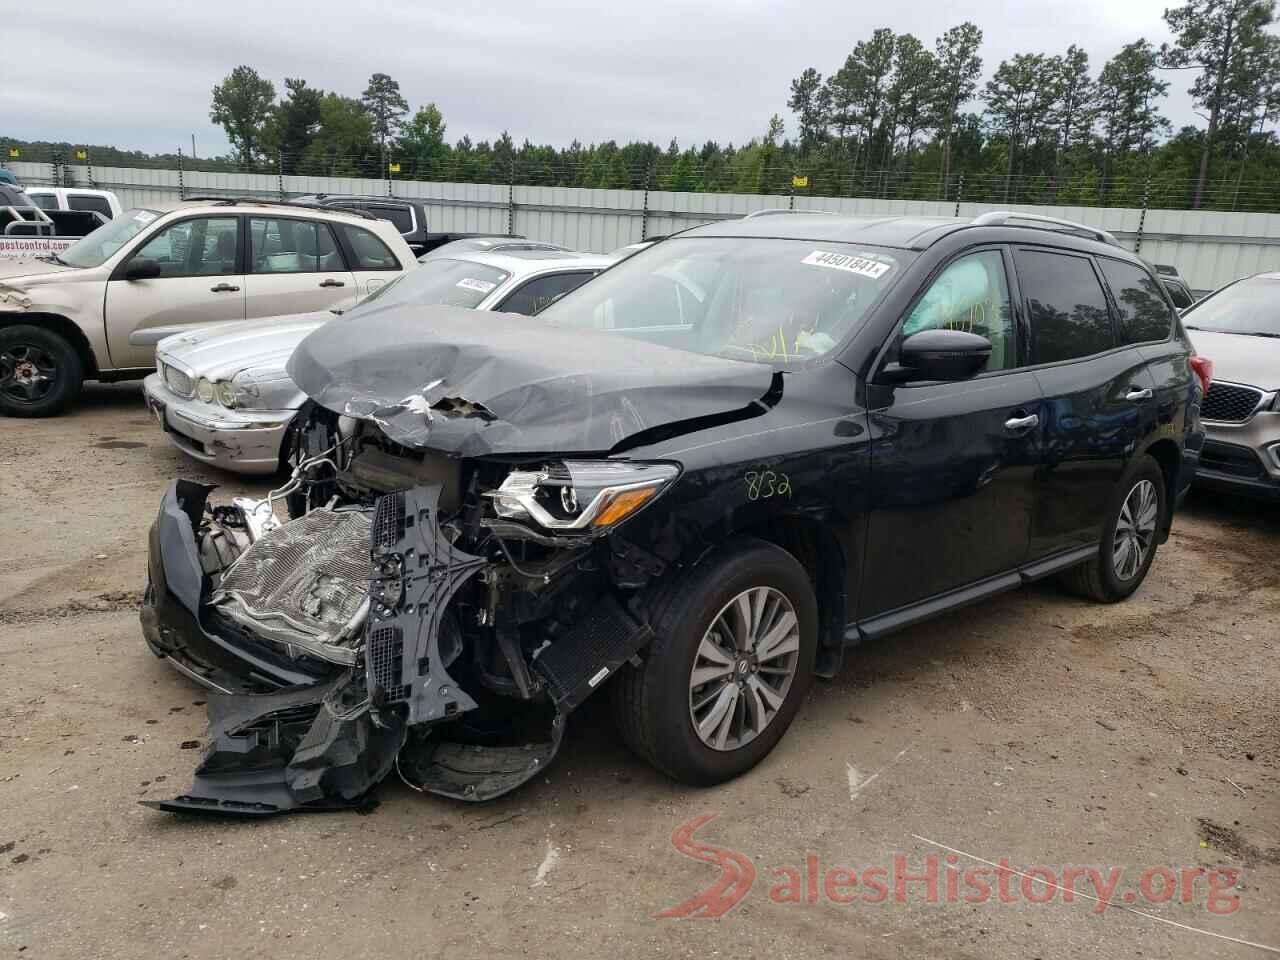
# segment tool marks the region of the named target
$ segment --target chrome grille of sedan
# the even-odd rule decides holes
[[[1242,423],[1250,419],[1256,412],[1264,395],[1262,391],[1253,387],[1220,382],[1212,382],[1201,406],[1202,419],[1220,422]]]
[[[193,384],[191,378],[175,367],[160,361],[159,366],[163,380],[170,390],[182,397],[190,397],[193,393]]]

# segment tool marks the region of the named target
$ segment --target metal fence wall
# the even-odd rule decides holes
[[[1126,245],[1150,261],[1177,265],[1193,288],[1208,291],[1237,278],[1265,270],[1280,270],[1280,214],[1231,212],[982,204],[918,201],[596,189],[192,171],[65,164],[62,168],[62,181],[116,191],[125,206],[145,206],[198,196],[241,196],[280,199],[309,193],[395,195],[424,201],[432,231],[514,233],[591,252],[605,252],[646,237],[664,235],[694,225],[769,208],[820,209],[855,215],[971,216],[1003,208],[1063,217],[1110,230]],[[54,167],[48,163],[11,162],[6,165],[27,185],[53,183]]]

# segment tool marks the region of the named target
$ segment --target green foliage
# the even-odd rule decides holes
[[[272,113],[275,90],[274,85],[248,66],[242,65],[236,67],[224,80],[213,88],[210,119],[223,127],[230,142],[238,154],[242,167],[250,169],[261,151],[265,126]]]

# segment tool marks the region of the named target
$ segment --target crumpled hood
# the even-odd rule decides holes
[[[157,352],[172,357],[199,375],[214,379],[229,379],[242,370],[251,369],[255,374],[273,372],[283,377],[287,360],[302,339],[334,316],[329,310],[254,320],[192,329],[165,338],[157,344]]]
[[[375,422],[396,443],[463,456],[548,452],[564,454],[603,452],[647,428],[735,412],[757,405],[773,386],[774,370],[766,365],[700,355],[611,334],[558,326],[537,318],[501,313],[480,314],[458,307],[404,305],[362,315],[336,317],[303,339],[286,367],[296,384],[314,400],[334,412]]]
[[[1213,361],[1213,380],[1255,386],[1267,392],[1280,388],[1280,340],[1243,334],[1214,332],[1206,330],[1189,330],[1189,334],[1197,353]]]

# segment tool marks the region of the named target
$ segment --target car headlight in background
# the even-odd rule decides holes
[[[497,490],[490,492],[497,515],[508,519],[532,520],[545,529],[567,531],[603,531],[621,522],[652,500],[678,475],[678,469],[670,464],[615,461],[562,461],[549,464],[537,471],[513,470]]]
[[[204,402],[212,403],[215,398],[215,389],[213,383],[206,378],[202,377],[197,381],[196,388],[196,394],[199,399]]]

